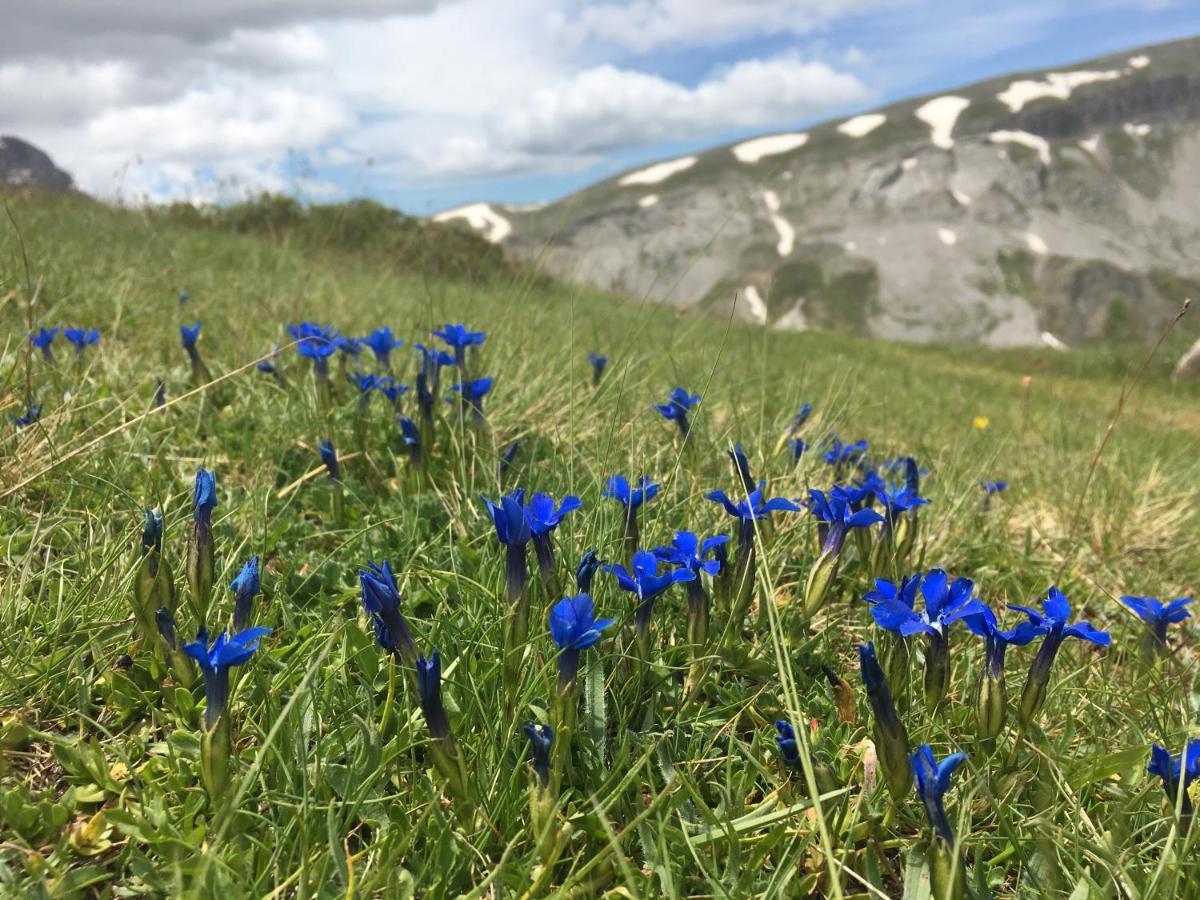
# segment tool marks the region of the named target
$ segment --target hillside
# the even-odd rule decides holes
[[[1193,200],[1200,188],[1200,38],[1132,50],[1050,70],[1016,73],[790,133],[767,135],[613,177],[557,202],[535,210],[481,204],[440,214],[440,220],[460,219],[517,255],[536,258],[555,275],[681,307],[728,315],[735,299],[737,316],[783,329],[833,328],[906,341],[968,340],[996,346],[1150,340],[1200,282],[1200,207]]]
[[[360,897],[866,897],[929,896],[931,829],[908,768],[879,722],[887,682],[910,746],[962,764],[944,798],[955,856],[975,896],[1189,896],[1200,833],[1174,814],[1176,800],[1147,769],[1153,743],[1177,755],[1194,732],[1196,620],[1175,621],[1162,644],[1118,596],[1193,596],[1200,579],[1200,461],[1196,453],[1200,384],[1168,381],[1169,361],[1156,358],[1098,462],[1095,447],[1140,349],[1102,346],[1088,352],[898,344],[834,332],[778,332],[514,274],[485,281],[401,268],[344,240],[349,222],[322,212],[277,233],[256,225],[275,203],[223,219],[108,208],[79,196],[16,193],[0,223],[0,570],[0,893],[5,896]],[[616,473],[661,485],[637,513],[641,547],[663,549],[684,530],[730,539],[727,565],[695,571],[703,601],[678,584],[629,590],[611,569],[576,582],[586,551],[628,565],[627,511],[604,491]],[[874,521],[847,538],[816,612],[805,602],[821,539],[812,489],[859,486],[911,454],[923,506],[893,531]],[[1073,627],[1017,636],[997,674],[994,646],[933,609],[941,567],[1012,628],[1054,583],[1071,598]],[[879,575],[896,578],[922,572],[925,616],[950,629],[940,696],[930,697],[933,640],[889,634],[863,599]],[[389,395],[354,370],[415,386],[425,344],[444,350],[458,321],[476,343],[444,361],[427,422],[414,391]],[[484,504],[518,487],[559,500],[548,558],[518,531],[531,512],[500,518]],[[382,360],[362,345],[296,344],[287,325],[310,319],[357,338],[387,325],[403,343]],[[676,385],[696,394],[688,439],[655,408]],[[547,613],[584,590],[599,622],[580,614],[570,643]],[[737,442],[774,502],[752,506],[728,454]],[[480,417],[461,415],[455,382],[493,377]],[[78,352],[58,333],[43,354],[27,339],[32,330],[63,326],[97,332]],[[867,459],[827,461],[833,437],[869,441]],[[1018,723],[1023,679],[1044,671],[1043,700]],[[801,402],[812,403],[800,456],[785,441]],[[888,673],[861,677],[865,641],[878,641]],[[594,385],[588,352],[608,355],[604,377]],[[400,415],[420,419],[416,459]],[[711,502],[723,490],[747,511]]]
[[[55,192],[72,190],[73,181],[70,175],[57,167],[46,153],[29,143],[13,136],[0,135],[0,186],[12,190],[30,189]]]

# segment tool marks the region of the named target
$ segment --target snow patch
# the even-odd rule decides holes
[[[748,305],[749,311],[754,320],[761,324],[765,324],[767,320],[767,307],[757,289],[754,285],[748,285],[743,290],[742,295]]]
[[[928,124],[931,129],[931,141],[934,145],[944,149],[952,149],[954,142],[952,136],[953,129],[958,117],[971,103],[967,98],[951,95],[934,98],[927,102],[915,111],[915,116]]]
[[[1013,81],[1006,90],[999,93],[997,97],[1008,106],[1013,113],[1018,112],[1028,103],[1041,98],[1050,97],[1062,100],[1067,99],[1075,88],[1091,83],[1111,80],[1121,77],[1124,73],[1118,70],[1078,71],[1062,73],[1048,73],[1044,81],[1030,80]]]
[[[491,243],[500,243],[513,231],[510,222],[485,203],[476,203],[441,212],[432,217],[435,222],[444,222],[456,219],[465,219],[469,226],[481,232],[483,237]]]
[[[1142,124],[1124,123],[1122,127],[1126,134],[1132,137],[1145,137],[1151,132],[1151,125],[1143,123]]]
[[[800,298],[788,312],[775,321],[774,327],[779,330],[803,331],[807,329],[807,322],[803,311],[804,299]]]
[[[969,206],[972,198],[964,192],[955,188],[951,188],[950,192],[953,198],[960,206]]]
[[[957,236],[955,232],[948,228],[942,227],[937,229],[937,236],[942,243],[947,246],[952,246],[957,243]]]
[[[1069,349],[1068,345],[1048,331],[1043,331],[1040,335],[1040,339],[1044,345],[1052,349],[1059,350],[1065,350]]]
[[[1002,130],[990,133],[989,140],[993,143],[1018,143],[1036,151],[1043,165],[1050,165],[1051,159],[1049,143],[1042,137],[1023,131]]]
[[[1142,69],[1149,65],[1150,61],[1149,57],[1145,55],[1137,55],[1128,59],[1128,64],[1134,69]]]
[[[1048,255],[1049,249],[1043,238],[1036,234],[1031,232],[1024,232],[1022,236],[1029,250],[1038,255]]]
[[[638,200],[638,206],[642,208],[648,208],[658,203],[659,199],[658,194],[649,194],[642,197]]]
[[[785,153],[803,146],[808,141],[808,135],[803,132],[794,132],[765,136],[749,140],[734,146],[731,151],[740,162],[751,164],[756,163],[765,157]]]
[[[655,164],[648,167],[623,176],[617,183],[621,186],[625,186],[643,184],[647,185],[660,183],[673,175],[686,170],[693,166],[697,160],[697,156],[688,156]]]
[[[857,116],[843,122],[837,127],[837,131],[852,138],[863,137],[886,122],[886,115],[879,113],[871,113]]]
[[[795,241],[795,230],[779,212],[781,205],[778,195],[774,191],[766,190],[762,192],[763,200],[768,210],[770,220],[780,237],[777,243],[777,251],[780,256],[788,256],[792,251]]]
[[[909,157],[902,160],[901,167],[903,171],[909,171],[916,167],[918,163],[917,157]]]
[[[1088,139],[1083,139],[1079,141],[1080,146],[1084,148],[1088,152],[1094,156],[1098,153],[1101,138],[1098,134]]]

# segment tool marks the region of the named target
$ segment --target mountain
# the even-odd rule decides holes
[[[683,307],[742,317],[780,328],[824,327],[908,341],[960,340],[996,345],[1074,345],[1097,340],[1150,340],[1190,294],[1200,296],[1200,37],[1133,50],[1055,69],[1013,74],[794,132],[763,136],[621,174],[539,209],[478,204],[438,214],[441,221],[458,219],[519,256],[536,259],[558,276]]]
[[[36,147],[16,137],[0,135],[0,188],[15,189],[30,189],[60,192],[71,190],[74,182],[70,175],[56,166],[48,155]]]

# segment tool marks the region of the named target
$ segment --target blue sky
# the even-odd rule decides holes
[[[259,190],[284,191],[315,201],[365,195],[418,214],[476,201],[520,203],[549,201],[623,169],[750,135],[799,127],[917,94],[938,92],[1007,72],[1056,66],[1136,46],[1200,33],[1200,7],[1181,0],[1119,0],[1014,2],[869,0],[219,0],[187,7],[164,7],[155,0],[43,0],[21,19],[0,70],[0,131],[34,140],[74,174],[85,191],[126,202],[225,201]]]

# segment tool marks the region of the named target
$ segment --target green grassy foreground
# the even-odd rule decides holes
[[[1158,780],[1144,773],[1151,741],[1178,753],[1196,730],[1195,639],[1191,619],[1173,628],[1170,655],[1150,665],[1139,654],[1144,629],[1118,596],[1191,597],[1199,581],[1200,388],[1166,380],[1173,357],[1157,357],[1129,403],[1081,502],[1098,442],[1138,351],[1057,353],[884,345],[831,333],[779,334],[512,276],[483,282],[437,278],[343,249],[110,210],[78,200],[9,200],[29,255],[28,283],[13,225],[0,221],[0,749],[0,891],[11,896],[599,896],[929,896],[921,874],[929,827],[915,793],[895,809],[876,776],[870,712],[859,676],[856,644],[880,637],[861,599],[871,583],[851,540],[835,596],[812,623],[793,629],[814,556],[815,524],[809,514],[778,514],[760,538],[755,613],[731,626],[716,609],[707,677],[699,697],[680,703],[689,658],[681,588],[670,589],[652,614],[650,666],[632,659],[633,601],[602,571],[593,588],[597,611],[619,623],[588,651],[570,765],[546,836],[534,830],[528,744],[520,725],[553,717],[556,650],[545,623],[550,598],[537,595],[513,715],[507,715],[501,676],[505,559],[482,501],[516,485],[584,501],[555,534],[564,585],[584,549],[623,561],[621,511],[600,495],[607,475],[650,475],[664,487],[644,511],[642,546],[667,544],[676,529],[729,533],[731,520],[705,492],[740,493],[725,451],[740,440],[770,496],[798,497],[833,483],[833,470],[812,452],[798,464],[774,449],[801,401],[815,406],[804,437],[868,438],[878,459],[909,453],[928,469],[920,541],[899,575],[936,566],[969,577],[998,614],[1006,602],[1032,605],[1055,583],[1071,598],[1077,616],[1113,633],[1107,650],[1068,640],[1056,663],[1047,702],[1009,767],[1013,718],[992,752],[976,740],[971,699],[984,645],[960,626],[953,633],[951,694],[934,713],[923,708],[914,643],[911,692],[897,688],[911,742],[969,754],[946,801],[975,895],[1168,898],[1193,893],[1200,828],[1181,835]],[[133,634],[131,600],[144,508],[164,511],[164,552],[181,594],[196,469],[216,472],[216,583],[210,629],[220,629],[233,607],[229,583],[255,553],[265,570],[253,622],[274,629],[237,677],[230,707],[236,746],[232,784],[222,801],[210,800],[199,776],[204,687],[172,676]],[[373,397],[364,454],[355,444],[356,388],[337,378],[333,424],[317,410],[308,361],[285,349],[286,388],[252,366],[304,318],[359,336],[386,323],[408,342],[436,343],[429,329],[459,320],[488,334],[471,370],[495,377],[485,435],[463,428],[445,411],[422,478],[412,472],[385,398]],[[380,649],[359,600],[358,571],[369,559],[391,561],[418,647],[442,652],[444,699],[475,793],[470,804],[449,797],[431,764],[428,732],[404,670]],[[788,776],[774,744],[774,719],[794,721],[806,756],[829,762],[839,785],[813,811],[806,776]],[[53,367],[27,351],[28,324],[98,327],[104,339],[76,361],[60,336]],[[677,383],[701,395],[690,450],[652,408]],[[203,321],[199,350],[218,381],[194,396],[177,326]],[[331,436],[342,455],[346,516],[336,522],[317,444]],[[1036,645],[1008,651],[1010,708],[1018,696]],[[840,711],[821,667],[847,680],[859,707]],[[27,387],[44,409],[40,423],[17,431],[6,418],[24,413]],[[517,440],[522,448],[502,486],[497,478],[500,453]],[[611,357],[600,388],[592,390],[589,350]],[[410,382],[417,361],[407,346],[395,354],[399,379]],[[1011,484],[984,511],[979,479]],[[151,410],[156,378],[165,380],[168,410]],[[198,625],[180,605],[180,634],[189,641]],[[1198,323],[1185,321],[1170,345],[1185,345]]]

